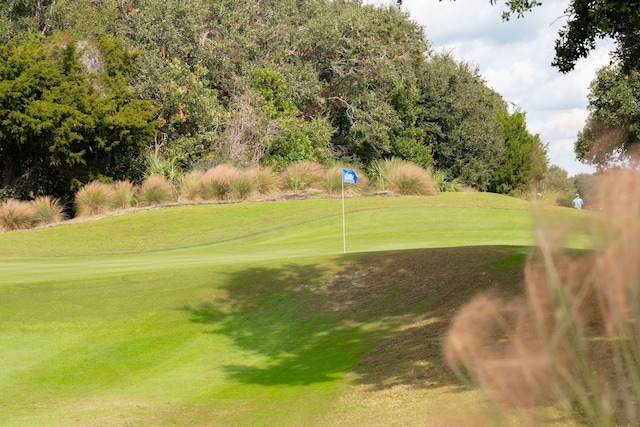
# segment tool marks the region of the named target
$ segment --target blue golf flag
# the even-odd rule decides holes
[[[347,169],[342,169],[342,182],[345,183],[352,184],[356,184],[357,182],[358,177],[354,170]]]

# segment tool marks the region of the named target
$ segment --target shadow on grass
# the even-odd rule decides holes
[[[402,384],[409,387],[434,387],[459,384],[441,358],[441,343],[455,310],[482,289],[494,288],[505,293],[517,292],[521,287],[524,252],[523,248],[485,247],[470,247],[405,251],[379,254],[352,255],[323,264],[296,264],[277,268],[255,267],[232,273],[210,301],[196,307],[186,307],[193,321],[211,326],[210,332],[230,337],[237,346],[251,355],[252,362],[234,364],[225,367],[228,375],[240,383],[267,385],[305,385],[336,380],[352,372],[356,383],[375,389],[382,389]]]

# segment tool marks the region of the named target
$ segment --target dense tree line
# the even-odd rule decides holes
[[[376,160],[396,157],[444,171],[450,177],[478,189],[508,193],[525,191],[531,180],[541,178],[547,166],[546,146],[527,131],[523,112],[510,112],[502,97],[486,86],[475,67],[432,50],[422,28],[396,7],[376,7],[349,0],[270,0],[266,1],[234,0],[9,0],[2,3],[0,86],[0,160],[3,186],[64,196],[89,179],[141,179],[144,154],[151,152],[184,170],[225,162],[241,165],[264,163],[279,169],[301,160],[353,162],[367,170]],[[18,90],[20,82],[35,79],[30,90]],[[18,62],[20,54],[33,51]]]

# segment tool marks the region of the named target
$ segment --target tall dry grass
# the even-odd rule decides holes
[[[568,227],[542,224],[537,230],[538,247],[529,254],[525,269],[525,292],[520,298],[507,300],[493,295],[480,295],[464,306],[454,319],[444,345],[444,355],[452,368],[473,381],[486,391],[499,410],[510,408],[527,408],[532,424],[545,424],[535,409],[545,405],[554,405],[567,411],[578,422],[596,426],[640,425],[640,172],[623,170],[609,173],[599,178],[591,203],[599,211],[590,215],[588,225]],[[564,243],[576,232],[588,233],[594,245],[593,251],[579,252],[563,250]]]
[[[220,164],[208,170],[202,178],[203,192],[204,199],[209,200],[224,200],[230,198],[232,190],[231,185],[232,181],[236,178],[240,171],[235,166],[227,164]]]
[[[325,172],[323,166],[316,162],[304,161],[290,165],[281,173],[282,185],[283,189],[297,191],[306,190],[312,188],[316,188],[321,186],[325,177]]]
[[[258,165],[250,168],[246,171],[251,178],[256,192],[263,195],[267,195],[273,193],[278,190],[279,178],[278,174],[271,167]]]
[[[21,229],[29,228],[33,225],[35,213],[33,205],[29,202],[10,199],[0,204],[0,231],[11,231]]]
[[[59,199],[48,196],[37,197],[37,198],[31,202],[33,209],[33,225],[43,225],[61,222],[67,217],[64,214],[64,208]]]
[[[173,186],[163,177],[159,175],[152,175],[147,178],[144,181],[139,187],[137,193],[137,198],[140,204],[144,206],[165,204],[175,200]]]
[[[195,170],[187,174],[183,175],[180,179],[178,187],[179,199],[191,202],[200,202],[203,198],[203,188],[202,179],[205,173],[199,170]]]
[[[361,170],[353,166],[345,166],[337,165],[328,169],[325,176],[324,189],[328,194],[341,194],[343,186],[342,181],[342,170],[345,168],[355,171],[358,178],[355,185],[349,184],[344,186],[345,193],[350,194],[362,194],[369,185],[369,179]]]
[[[373,165],[376,172],[378,188],[388,190],[401,195],[436,195],[438,190],[429,173],[419,166],[413,163],[396,158],[378,161]]]
[[[74,202],[75,213],[77,217],[84,217],[88,216],[101,215],[106,213],[112,209],[115,201],[115,193],[112,185],[97,181],[93,181],[82,187],[75,195]]]
[[[120,180],[113,183],[114,197],[113,204],[113,208],[118,209],[126,209],[133,206],[136,202],[135,197],[136,191],[135,187],[132,183],[127,180]]]

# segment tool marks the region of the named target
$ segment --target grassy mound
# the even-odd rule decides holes
[[[476,291],[491,287],[509,295],[520,290],[526,245],[531,243],[532,216],[524,202],[492,195],[454,193],[433,197],[367,198],[347,199],[347,254],[342,254],[342,220],[339,200],[317,200],[176,207],[0,235],[0,361],[0,392],[4,425],[83,425],[102,426],[135,425],[372,425],[422,425],[437,419],[450,420],[459,405],[481,409],[477,393],[464,390],[442,362],[440,345],[450,318]],[[559,208],[549,215],[579,218],[584,214]]]

